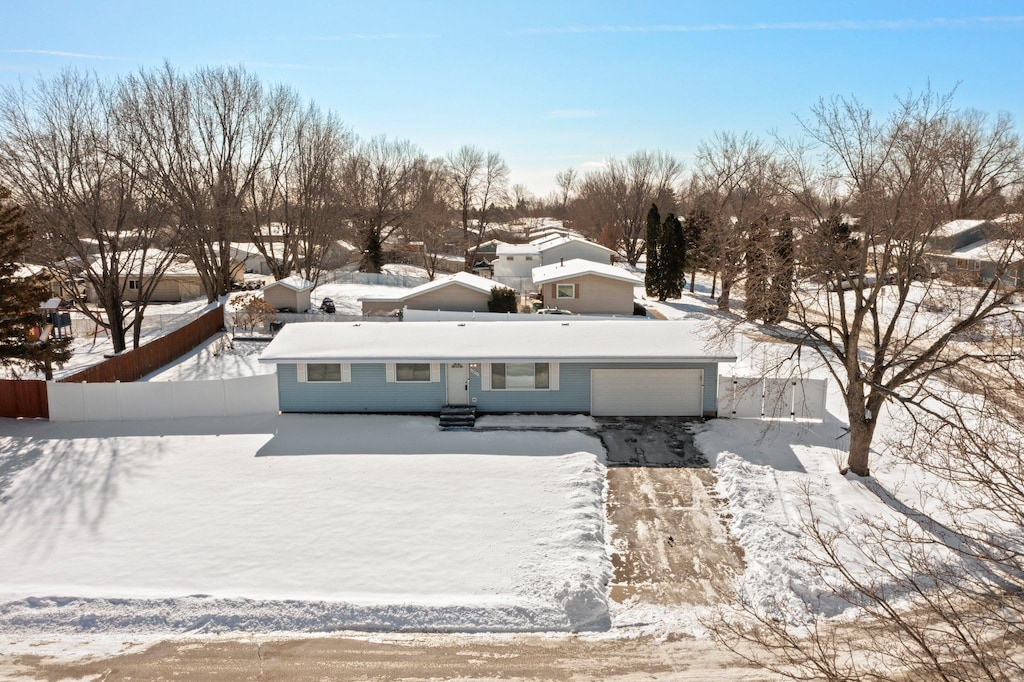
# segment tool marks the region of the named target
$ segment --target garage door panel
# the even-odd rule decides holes
[[[598,370],[591,370],[591,413],[595,416],[702,416],[702,399],[703,369],[618,369]]]

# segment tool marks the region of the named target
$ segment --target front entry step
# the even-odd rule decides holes
[[[476,410],[475,406],[457,406],[447,405],[442,408],[440,413],[439,424],[442,430],[468,430],[473,428],[475,424]]]

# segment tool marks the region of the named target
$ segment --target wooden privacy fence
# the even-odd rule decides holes
[[[0,380],[0,417],[49,418],[47,383],[41,380],[5,380]]]
[[[186,325],[154,340],[140,347],[109,358],[102,363],[87,368],[60,380],[64,383],[105,383],[117,381],[132,382],[152,372],[178,358],[223,329],[224,315],[222,306],[218,306]]]
[[[722,418],[824,419],[826,409],[827,379],[733,377],[719,376],[718,417]]]

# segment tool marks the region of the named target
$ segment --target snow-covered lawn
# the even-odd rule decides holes
[[[576,432],[440,432],[431,417],[287,415],[274,417],[127,423],[56,423],[2,420],[0,459],[0,632],[145,632],[161,631],[391,629],[494,631],[602,629],[610,626],[605,586],[611,575],[603,522],[604,452],[596,438]]]

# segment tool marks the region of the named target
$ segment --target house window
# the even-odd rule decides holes
[[[140,280],[128,280],[128,286],[129,290],[140,290]]]
[[[561,299],[571,299],[576,297],[576,284],[556,284],[556,298]]]
[[[395,370],[395,379],[399,382],[431,382],[431,369],[429,363],[396,363]]]
[[[531,261],[534,259],[533,256],[528,255],[524,257],[526,261]]]
[[[548,363],[492,363],[491,368],[491,390],[548,390],[550,385],[550,372]]]
[[[514,257],[512,256],[507,256],[505,257],[506,261],[514,261]]]
[[[340,363],[310,363],[306,365],[306,380],[309,382],[342,382],[342,371]]]

